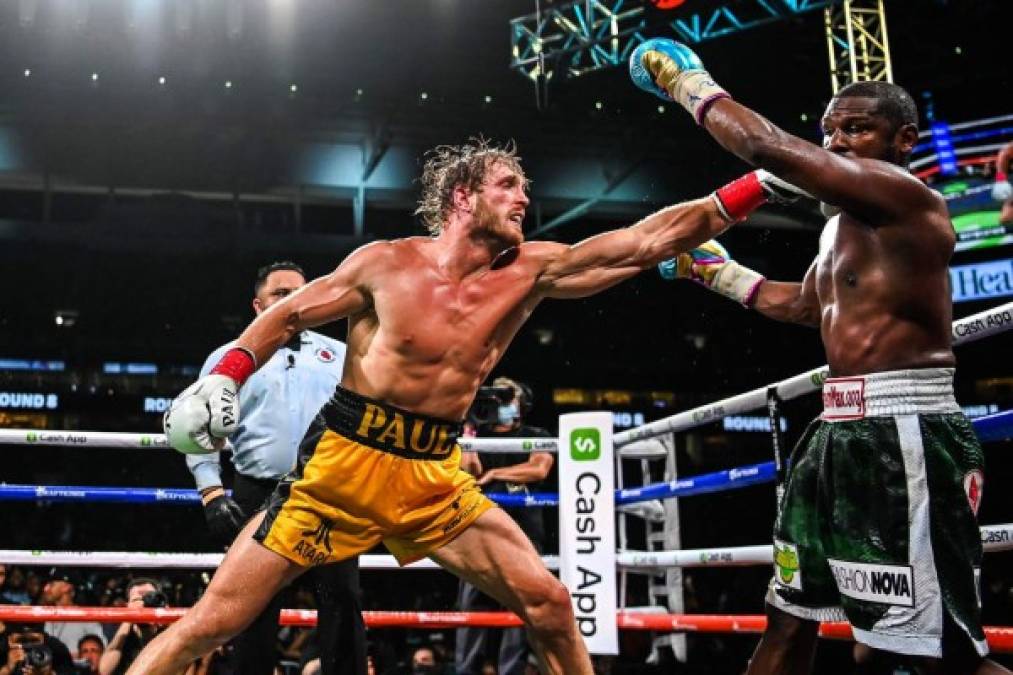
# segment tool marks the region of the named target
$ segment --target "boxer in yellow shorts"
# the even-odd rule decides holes
[[[179,395],[163,422],[171,445],[184,453],[202,453],[217,449],[238,426],[237,391],[250,374],[299,331],[343,318],[348,320],[347,349],[341,387],[305,440],[300,471],[278,491],[274,504],[238,536],[202,597],[186,615],[145,647],[128,675],[172,675],[243,628],[279,590],[312,565],[361,552],[381,540],[404,562],[426,556],[514,611],[524,622],[544,675],[593,675],[591,662],[575,620],[571,597],[512,519],[478,495],[471,478],[458,472],[457,424],[440,420],[463,420],[480,384],[487,378],[522,325],[544,298],[581,298],[606,289],[711,238],[767,200],[770,180],[754,173],[718,190],[713,196],[666,208],[631,226],[599,234],[573,246],[551,241],[525,242],[521,226],[527,206],[526,179],[512,147],[498,148],[481,139],[461,146],[440,146],[429,155],[423,171],[419,210],[432,236],[372,242],[351,254],[330,274],[315,280],[259,315],[211,372]]]
[[[338,387],[332,399],[326,403],[301,442],[297,468],[280,483],[269,503],[264,520],[254,536],[268,548],[298,564],[312,567],[363,553],[382,541],[402,565],[421,559],[454,538],[494,504],[478,490],[472,475],[459,470],[460,450],[456,443],[461,424],[404,411]]]

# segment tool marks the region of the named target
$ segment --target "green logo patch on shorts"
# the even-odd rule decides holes
[[[798,590],[802,590],[801,574],[797,546],[793,544],[774,539],[774,556],[775,580],[780,585]]]

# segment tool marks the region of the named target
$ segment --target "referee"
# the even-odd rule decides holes
[[[346,346],[341,342],[308,330],[296,335],[245,383],[240,392],[240,426],[230,438],[235,473],[232,497],[227,496],[222,486],[219,452],[187,456],[186,460],[200,493],[208,526],[214,538],[225,547],[233,541],[247,520],[263,508],[279,480],[295,467],[298,446],[318,410],[332,395],[341,378]],[[309,572],[319,610],[317,634],[323,675],[366,675],[366,639],[359,598],[358,557],[315,568]],[[278,659],[276,645],[282,592],[234,642],[238,673],[245,675],[272,675]],[[301,266],[285,260],[259,268],[254,285],[253,310],[259,314],[307,283]],[[232,344],[226,344],[210,354],[199,375],[205,376]]]

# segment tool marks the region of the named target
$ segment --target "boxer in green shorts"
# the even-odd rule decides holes
[[[809,427],[793,452],[774,535],[775,572],[767,602],[796,617],[811,620],[851,620],[857,640],[872,647],[915,656],[940,657],[945,613],[970,640],[975,652],[988,653],[979,621],[978,580],[982,550],[975,518],[983,481],[981,448],[971,427],[952,396],[952,368],[927,368],[875,373],[866,376],[828,379],[824,386],[824,414]]]
[[[731,260],[715,241],[661,265],[663,277],[692,279],[771,318],[819,327],[833,377],[824,386],[824,411],[791,455],[775,535],[775,575],[767,597],[768,627],[750,663],[748,673],[806,674],[812,669],[819,619],[849,619],[858,641],[873,648],[911,656],[921,672],[954,675],[1010,672],[986,659],[977,588],[981,549],[975,514],[983,489],[982,454],[969,424],[954,401],[952,388],[951,307],[948,267],[956,239],[944,200],[905,168],[918,137],[916,106],[906,90],[887,82],[857,82],[838,91],[822,117],[823,147],[790,135],[731,98],[704,69],[697,56],[684,45],[661,39],[644,42],[631,56],[631,76],[640,87],[683,105],[724,148],[820,199],[828,220],[821,234],[818,254],[801,283],[773,282]]]

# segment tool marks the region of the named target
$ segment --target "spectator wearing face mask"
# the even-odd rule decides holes
[[[504,437],[525,438],[554,436],[545,429],[526,424],[524,420],[533,407],[533,391],[528,387],[508,377],[497,377],[491,386],[481,388],[470,418],[479,437]],[[523,675],[530,650],[523,628],[496,629],[465,627],[456,630],[455,672],[461,675],[481,675],[486,660],[498,662],[498,675]],[[465,452],[460,467],[476,476],[478,483],[486,493],[526,494],[547,477],[554,463],[553,455],[547,452],[513,453],[481,453]],[[534,508],[507,508],[503,510],[516,521],[539,553],[543,552],[545,535],[542,510]],[[457,608],[461,611],[492,611],[503,609],[500,605],[463,580],[459,586]],[[496,632],[501,633],[498,654],[488,654],[490,638]]]

